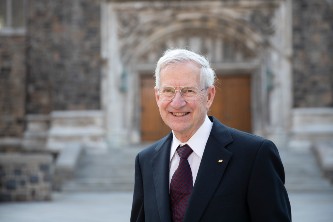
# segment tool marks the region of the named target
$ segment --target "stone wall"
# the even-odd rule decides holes
[[[16,153],[1,153],[0,158],[0,201],[20,201],[43,200],[51,200],[52,188],[53,160],[51,154],[38,154]]]
[[[25,86],[26,76],[25,55],[26,49],[25,44],[26,38],[23,36],[0,36],[0,137],[20,137],[23,133],[23,123],[25,112],[25,101],[26,95]]]
[[[293,65],[293,77],[294,107],[333,107],[333,102],[333,30],[333,5],[332,1],[319,0],[315,1],[309,0],[293,0],[293,55],[292,59]]]
[[[27,100],[27,113],[33,113],[46,114],[53,110],[79,110],[100,109],[100,88],[101,74],[100,43],[100,2],[91,0],[56,1],[50,0],[36,0],[29,2],[29,8],[27,29],[28,43],[28,70],[27,87],[28,91]]]

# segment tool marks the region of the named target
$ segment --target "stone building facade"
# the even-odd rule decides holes
[[[292,59],[293,69],[293,107],[297,108],[316,107],[333,107],[333,80],[332,76],[333,64],[333,43],[332,39],[333,35],[333,14],[332,3],[328,4],[329,1],[315,1],[306,1],[294,0],[293,3],[293,30],[293,37],[292,41],[293,47],[293,55]]]
[[[259,1],[213,1],[203,3],[199,1],[128,1],[127,2],[80,0],[66,2],[62,1],[42,1],[36,0],[27,2],[26,15],[26,33],[19,35],[1,35],[1,111],[0,136],[22,138],[23,134],[29,127],[29,115],[46,115],[49,122],[52,111],[76,111],[97,110],[102,112],[105,132],[112,141],[121,140],[116,144],[125,141],[140,142],[140,103],[135,97],[139,92],[139,81],[140,73],[153,71],[154,62],[167,47],[188,47],[206,55],[219,71],[248,69],[253,75],[252,84],[264,90],[253,92],[253,133],[270,134],[275,130],[289,134],[293,127],[293,108],[331,108],[333,103],[332,76],[332,5],[331,1],[289,1],[285,0]],[[220,54],[211,50],[222,48],[219,44],[225,44],[224,52]]]
[[[29,114],[48,114],[55,110],[91,110],[100,109],[101,60],[100,51],[100,2],[85,0],[83,1],[31,1],[28,8],[27,37],[27,64],[28,68],[27,85],[27,101],[26,112]]]
[[[331,140],[333,133],[333,30],[333,4],[331,0],[274,0],[170,1],[123,1],[89,0],[57,1],[46,0],[27,0],[25,32],[11,34],[0,32],[0,141],[3,146],[13,144],[29,149],[48,149],[62,150],[70,143],[80,143],[91,149],[102,150],[109,146],[119,147],[124,144],[142,143],[143,105],[145,101],[139,96],[142,91],[142,82],[145,77],[152,78],[155,64],[165,49],[172,47],[185,47],[203,54],[210,60],[216,72],[228,77],[245,76],[250,79],[251,109],[251,133],[267,136],[283,146],[287,144],[302,149],[309,147],[318,141]]]
[[[3,137],[23,137],[24,128],[26,96],[25,88],[26,84],[26,44],[26,40],[25,36],[1,36],[0,39],[0,100],[0,135]]]
[[[333,65],[332,39],[333,35],[333,1],[310,1],[292,0],[293,17],[293,21],[292,25],[293,33],[292,43],[293,47],[293,51],[291,59],[292,65],[292,83],[293,102],[291,120],[292,125],[289,132],[291,144],[299,148],[312,146],[319,141],[332,141],[333,123],[332,113],[333,93],[332,81]]]

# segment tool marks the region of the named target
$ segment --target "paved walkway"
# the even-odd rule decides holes
[[[308,193],[310,192],[295,193],[291,192],[289,196],[291,202],[292,210],[292,214],[293,222],[333,222],[333,192],[322,192]]]
[[[108,222],[128,222],[130,215],[130,208],[132,196],[131,192],[125,192],[121,193],[68,193],[54,194],[54,200],[51,202],[13,203],[0,204],[0,221],[3,222]],[[293,222],[332,222],[333,214],[333,193],[322,192],[310,193],[290,193],[290,197],[292,208],[293,218]]]
[[[99,193],[57,193],[53,195],[53,201],[47,202],[17,203],[12,203],[0,204],[0,221],[3,222],[128,222],[130,217],[130,212],[132,196],[131,192],[121,193],[107,193],[101,192]]]

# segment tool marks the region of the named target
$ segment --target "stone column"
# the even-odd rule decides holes
[[[117,27],[117,19],[116,12],[114,11],[111,3],[102,3],[101,10],[102,17],[101,21],[102,37],[102,56],[105,62],[103,67],[102,88],[102,109],[105,113],[105,125],[107,141],[108,144],[113,147],[118,147],[122,145],[130,143],[128,139],[128,131],[126,127],[126,119],[131,117],[126,116],[126,103],[125,101],[127,97],[126,86],[126,79],[122,79],[124,72],[120,57]]]
[[[269,51],[269,65],[273,75],[272,84],[272,88],[269,93],[269,106],[270,120],[268,128],[269,135],[276,143],[285,144],[287,141],[287,136],[290,130],[290,126],[292,102],[291,79],[292,81],[291,62],[290,60],[292,51],[291,20],[292,20],[291,13],[291,0],[281,2],[280,7],[276,10],[273,22],[275,33],[270,40],[272,50]]]

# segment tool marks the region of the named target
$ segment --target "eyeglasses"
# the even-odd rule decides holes
[[[172,101],[178,91],[185,101],[187,101],[192,100],[197,98],[198,95],[204,90],[206,90],[206,88],[200,89],[193,87],[182,87],[178,89],[177,89],[174,87],[164,87],[158,90],[160,96],[162,100],[168,101]]]

